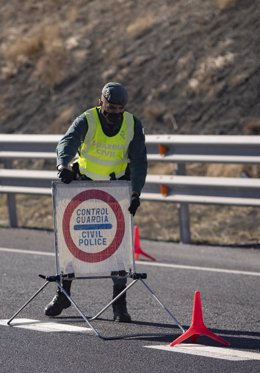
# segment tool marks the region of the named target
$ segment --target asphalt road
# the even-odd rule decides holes
[[[0,229],[1,284],[0,335],[1,344],[0,357],[1,361],[0,368],[1,373],[70,372],[82,373],[91,372],[215,372],[260,372],[260,249],[184,245],[169,243],[141,241],[142,249],[157,259],[155,263],[140,256],[137,262],[137,271],[146,272],[148,276],[146,283],[187,331],[191,323],[194,292],[200,290],[205,325],[213,332],[231,343],[231,347],[226,347],[206,337],[200,337],[195,345],[188,341],[176,347],[169,348],[169,344],[183,333],[166,311],[157,303],[143,284],[139,281],[128,292],[128,308],[133,320],[131,324],[117,324],[112,321],[112,312],[109,307],[93,324],[104,339],[98,337],[88,330],[88,326],[80,317],[74,307],[67,309],[61,316],[50,320],[65,324],[62,332],[46,331],[49,319],[43,315],[44,305],[49,302],[55,291],[55,284],[51,283],[13,320],[13,327],[6,326],[4,320],[9,319],[44,282],[37,274],[55,275],[55,263],[53,253],[53,233],[44,231],[15,229]],[[111,298],[112,284],[111,279],[74,281],[72,297],[87,316],[95,315]],[[17,327],[25,324],[20,318],[40,320],[41,331]],[[82,327],[69,332],[65,325]],[[206,357],[205,347],[210,349]],[[239,355],[241,360],[234,360]]]

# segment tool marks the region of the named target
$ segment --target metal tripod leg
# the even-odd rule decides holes
[[[46,281],[36,293],[21,307],[8,321],[7,324],[10,325],[11,325],[11,321],[28,305],[44,288],[49,284],[49,281]]]
[[[114,298],[102,309],[94,316],[88,319],[90,320],[94,320],[99,316],[111,305],[119,298],[131,287],[139,280],[137,279],[135,280],[134,280],[121,292]]]
[[[140,279],[143,284],[148,290],[150,292],[152,296],[159,304],[171,317],[182,331],[184,333],[185,331],[181,325],[175,317],[168,309],[159,299],[154,293],[151,289],[143,280],[144,279]]]
[[[95,335],[100,337],[103,338],[97,331],[89,322],[85,316],[74,301],[73,300],[64,289],[61,285],[59,281],[56,281],[56,283],[59,288],[70,301],[79,313],[95,334]],[[31,298],[8,320],[7,324],[10,325],[11,325],[12,320],[32,301],[50,282],[48,279],[40,288],[37,292],[35,292]]]
[[[98,314],[93,317],[88,319],[89,320],[93,320],[97,318],[100,315],[115,301],[139,280],[141,280],[144,285],[151,294],[153,297],[159,304],[171,317],[184,334],[185,331],[181,325],[175,317],[159,299],[154,293],[148,285],[144,282],[143,278],[138,276],[138,277],[131,282],[122,292],[105,306]],[[111,337],[107,337],[100,335],[98,336],[101,338],[105,340],[114,340],[121,339],[138,337],[142,337],[146,335],[151,336],[150,334],[125,334],[127,335],[123,335]]]
[[[93,327],[85,316],[74,301],[68,294],[60,284],[58,281],[57,284],[61,292],[67,297],[74,307],[78,312],[84,320],[92,330],[95,334],[97,336],[102,338],[102,337],[94,327]]]

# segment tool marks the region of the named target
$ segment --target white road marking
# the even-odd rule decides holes
[[[91,328],[75,326],[57,322],[48,321],[46,322],[38,320],[29,319],[25,319],[21,318],[22,319],[16,319],[11,322],[11,325],[7,325],[8,319],[4,319],[0,320],[0,325],[5,326],[28,329],[31,330],[45,332],[65,332],[76,333],[74,332],[80,333],[84,332],[84,333],[92,331],[92,329]]]
[[[195,344],[179,344],[173,347],[160,345],[143,346],[146,348],[149,348],[162,350],[167,351],[174,353],[181,353],[185,354],[201,356],[206,357],[226,360],[237,361],[260,360],[260,354],[252,352],[220,347],[206,346]]]
[[[260,276],[260,272],[246,271],[235,270],[219,268],[209,267],[204,267],[185,265],[166,263],[152,262],[140,261],[136,261],[136,264],[140,264],[140,265],[157,267],[166,268],[183,269],[201,271],[216,272],[221,273],[234,274],[252,276]],[[0,247],[0,252],[10,252],[22,254],[40,255],[49,256],[55,256],[55,253],[46,252],[40,251],[27,250],[8,248]]]
[[[0,252],[7,252],[23,254],[39,255],[46,256],[55,256],[55,253],[45,252],[41,251],[25,250],[20,249],[8,248],[0,247]]]
[[[237,270],[233,270],[220,268],[206,267],[193,266],[185,265],[172,264],[166,263],[146,262],[136,261],[136,263],[149,266],[154,266],[166,268],[186,269],[191,270],[215,272],[223,273],[244,275],[253,276],[260,276],[260,272],[243,271]]]

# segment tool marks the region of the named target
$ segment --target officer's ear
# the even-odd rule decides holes
[[[101,106],[104,106],[104,100],[103,102],[102,97],[98,100],[99,106],[103,107]]]

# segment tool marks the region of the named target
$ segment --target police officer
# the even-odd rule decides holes
[[[144,185],[147,172],[147,159],[144,132],[141,122],[132,114],[124,110],[128,100],[128,93],[124,86],[116,82],[109,82],[103,87],[98,106],[88,110],[76,118],[57,146],[57,163],[58,175],[62,182],[69,183],[74,180],[131,180],[132,190],[129,212],[134,216],[140,204],[139,196]],[[45,315],[55,317],[71,305],[69,301],[62,292],[58,289],[54,299],[45,307]],[[114,321],[121,322],[131,322],[131,318],[127,310],[126,301],[126,292],[113,304]],[[127,278],[119,277],[113,279],[113,299],[126,287]],[[63,288],[70,294],[71,281],[63,280]],[[71,166],[71,163],[77,154],[79,156]]]

